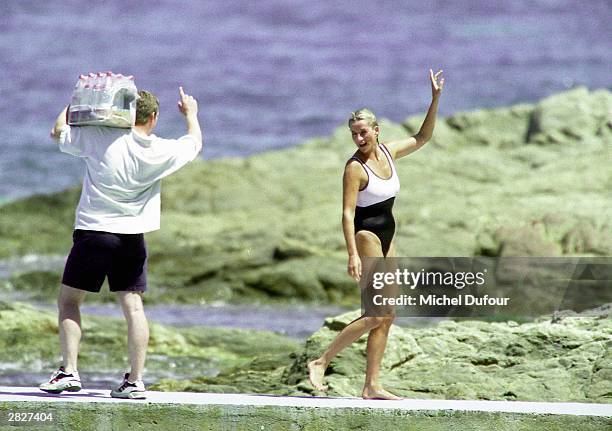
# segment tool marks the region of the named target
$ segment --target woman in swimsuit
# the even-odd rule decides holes
[[[407,139],[383,143],[378,142],[379,128],[375,115],[365,108],[353,113],[348,122],[357,151],[346,163],[343,180],[343,212],[342,223],[348,254],[348,274],[358,282],[362,274],[362,257],[395,257],[394,237],[395,223],[392,212],[395,196],[399,190],[399,181],[393,161],[412,153],[421,147],[431,138],[434,128],[439,98],[444,82],[441,69],[435,75],[430,68],[432,101],[424,121],[418,133]],[[379,371],[390,328],[395,316],[392,312],[385,316],[377,317],[362,316],[345,327],[332,342],[322,356],[308,363],[309,380],[315,389],[323,391],[327,389],[323,382],[325,371],[333,357],[368,331],[366,376],[362,397],[366,399],[401,399],[382,388],[379,379]]]

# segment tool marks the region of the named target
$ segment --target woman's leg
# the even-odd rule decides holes
[[[401,398],[394,395],[383,389],[379,381],[379,373],[382,360],[387,343],[389,331],[395,317],[394,311],[390,310],[385,316],[378,317],[380,324],[371,330],[368,339],[366,351],[367,355],[366,375],[364,387],[362,394],[363,398],[372,399],[385,399],[396,400]],[[395,245],[393,240],[386,257],[395,257]],[[389,267],[386,271],[390,271]]]
[[[339,352],[359,338],[367,332],[375,328],[383,322],[382,318],[374,317],[366,317],[362,316],[345,327],[336,337],[328,347],[322,356],[312,361],[308,365],[310,383],[318,390],[325,390],[326,388],[323,384],[323,379],[325,371],[331,361]],[[380,241],[377,236],[368,231],[360,231],[355,235],[357,248],[360,256],[379,257],[383,257]],[[367,268],[363,268],[362,273],[365,275],[370,270]]]

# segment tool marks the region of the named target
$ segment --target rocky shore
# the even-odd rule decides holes
[[[439,120],[431,144],[396,165],[403,185],[396,204],[398,254],[406,256],[554,256],[567,255],[612,256],[612,229],[609,216],[612,212],[610,159],[612,136],[612,92],[577,88],[545,99],[536,104],[461,113]],[[194,164],[164,182],[162,229],[147,236],[150,249],[150,289],[146,301],[196,303],[216,301],[239,302],[267,301],[358,304],[357,288],[345,274],[345,250],[340,226],[341,176],[344,164],[354,148],[345,126],[339,127],[331,137],[315,139],[289,149],[262,154],[244,159],[224,159]],[[35,196],[2,205],[0,259],[24,256],[65,256],[70,248],[74,208],[80,191],[76,188],[49,195]],[[7,291],[17,290],[27,298],[54,300],[61,269],[17,272],[1,287]],[[414,116],[400,125],[382,121],[382,141],[414,134],[422,119]]]
[[[588,316],[546,316],[529,323],[501,322],[492,323],[463,319],[420,328],[393,326],[381,371],[382,383],[392,391],[407,398],[548,401],[573,401],[597,403],[612,403],[612,311],[608,306]],[[175,328],[152,324],[146,371],[150,389],[159,391],[268,394],[302,396],[324,395],[313,390],[307,380],[306,362],[319,354],[337,333],[349,322],[358,316],[356,311],[327,319],[322,327],[302,343],[265,331],[207,328]],[[56,367],[60,357],[58,343],[48,341],[57,339],[56,315],[21,304],[0,303],[0,363],[4,364],[2,373],[20,370],[48,371]],[[124,322],[118,319],[84,316],[84,334],[79,369],[84,379],[94,371],[118,376],[127,365]],[[354,397],[360,394],[364,379],[366,337],[362,337],[333,360],[326,376],[330,396]],[[34,385],[38,382],[24,381],[23,385]]]
[[[403,187],[396,205],[398,255],[411,256],[612,256],[611,191],[612,93],[577,88],[530,105],[459,113],[439,121],[431,144],[397,164]],[[341,171],[354,146],[344,125],[329,138],[314,139],[294,148],[243,158],[196,163],[163,183],[163,229],[148,235],[150,251],[150,290],[146,296],[147,303],[277,303],[341,304],[357,308],[358,288],[345,273],[345,248],[340,227]],[[382,373],[384,385],[402,396],[420,398],[612,402],[612,326],[609,309],[589,317],[542,317],[531,322],[451,320],[421,328],[393,327]],[[303,343],[269,332],[206,328],[175,328],[152,324],[147,371],[157,390],[316,395],[306,380],[305,366],[356,314],[329,317],[323,326]],[[70,248],[73,215],[80,191],[76,188],[49,195],[35,196],[2,205],[0,259],[51,259],[56,267],[29,265],[26,270],[10,270],[0,283],[2,297],[51,302],[56,299],[62,260]],[[7,300],[0,302],[0,358],[4,373],[19,369],[45,371],[55,368],[58,360],[57,331],[56,314]],[[86,317],[81,365],[84,376],[89,368],[114,373],[126,363],[124,322],[104,317]],[[363,380],[365,337],[338,356],[329,369],[330,396],[358,396]],[[421,118],[410,118],[400,125],[382,121],[383,141],[415,133]],[[98,296],[102,300],[114,299],[107,293]]]
[[[165,378],[182,379],[194,376],[212,376],[243,366],[256,358],[271,355],[281,363],[289,361],[289,353],[300,346],[295,340],[266,331],[249,330],[203,327],[178,328],[151,323],[146,370],[149,382]],[[0,376],[43,374],[46,378],[61,362],[58,338],[57,314],[17,302],[0,302]],[[105,386],[118,379],[129,365],[127,354],[127,329],[124,319],[99,316],[83,315],[83,335],[79,357],[79,369],[85,384],[106,377]],[[37,386],[38,381],[16,381],[20,386]]]

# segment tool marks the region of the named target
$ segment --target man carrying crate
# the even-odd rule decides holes
[[[71,127],[66,122],[67,107],[60,113],[51,132],[61,151],[82,158],[86,165],[81,196],[77,209],[72,247],[65,266],[58,302],[60,342],[64,363],[39,389],[52,393],[81,390],[81,383],[77,368],[77,359],[81,334],[80,306],[87,292],[99,292],[106,276],[111,291],[117,293],[128,327],[128,346],[131,368],[118,388],[111,391],[111,396],[118,398],[145,398],[145,389],[142,378],[149,335],[149,330],[143,307],[142,296],[147,287],[147,252],[143,234],[160,228],[160,193],[161,179],[175,172],[198,156],[202,148],[202,134],[198,120],[198,102],[179,87],[179,109],[186,119],[187,134],[176,140],[159,138],[152,133],[158,121],[159,101],[152,93],[140,91],[137,103],[135,124],[132,129],[91,126]]]

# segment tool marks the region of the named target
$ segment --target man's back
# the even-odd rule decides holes
[[[64,152],[84,158],[86,169],[80,201],[76,213],[75,229],[94,230],[121,233],[142,233],[160,229],[160,180],[181,168],[187,163],[196,158],[201,148],[201,143],[191,135],[186,135],[176,140],[162,139],[152,134],[144,135],[136,131],[104,127],[85,126],[81,127],[63,128],[59,141],[60,149]]]

